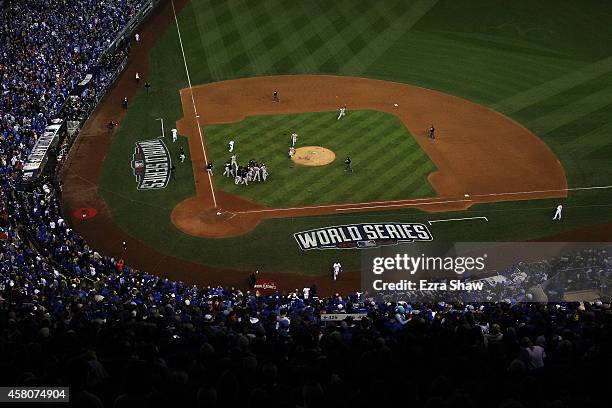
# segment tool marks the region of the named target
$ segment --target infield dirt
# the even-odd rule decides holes
[[[364,78],[317,75],[289,75],[269,77],[257,77],[211,83],[181,90],[184,117],[176,124],[179,132],[188,137],[197,195],[178,204],[172,211],[172,221],[177,228],[190,235],[213,238],[237,236],[251,231],[262,219],[318,215],[345,212],[379,211],[387,209],[416,208],[430,212],[464,210],[477,203],[563,197],[567,195],[567,181],[561,164],[546,144],[524,127],[509,118],[481,105],[450,95],[410,85]],[[248,116],[328,111],[336,109],[346,104],[350,112],[341,120],[351,121],[350,109],[370,109],[397,115],[437,167],[437,171],[429,175],[428,179],[437,194],[434,198],[280,208],[268,208],[231,194],[219,192],[205,172],[206,136],[202,130],[203,125],[237,122]],[[430,139],[428,129],[433,123],[436,128],[436,139]],[[198,217],[212,210],[222,213],[215,217]],[[274,90],[279,92],[281,102],[273,102],[271,96]]]

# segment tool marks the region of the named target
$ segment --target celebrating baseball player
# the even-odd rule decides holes
[[[247,185],[248,187],[249,182],[257,182],[266,181],[268,174],[265,164],[256,162],[254,160],[250,160],[246,166],[241,166],[236,163],[235,159],[235,155],[233,155],[231,161],[226,162],[225,165],[223,175],[226,177],[233,177],[235,185]]]
[[[268,172],[266,167],[265,164],[262,164],[261,166],[262,178],[264,182],[265,182],[268,176]]]
[[[224,170],[223,175],[224,177],[228,177],[233,176],[233,169],[231,163],[228,161],[227,161],[224,166]]]
[[[236,158],[236,154],[233,154],[231,157],[231,165],[233,168],[236,173],[238,169],[238,166]]]

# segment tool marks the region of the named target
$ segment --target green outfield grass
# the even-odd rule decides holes
[[[193,84],[259,75],[323,73],[369,77],[413,84],[456,95],[485,105],[507,115],[536,133],[557,155],[565,169],[570,187],[612,185],[612,37],[612,2],[592,0],[572,1],[432,0],[313,0],[295,1],[199,0],[190,2],[178,17]],[[175,229],[168,220],[170,209],[178,202],[195,193],[189,162],[179,169],[179,182],[162,192],[137,192],[129,165],[134,142],[159,135],[159,124],[154,118],[163,117],[169,125],[182,116],[178,90],[187,86],[176,27],[168,30],[151,55],[151,96],[142,92],[134,99],[108,154],[100,187],[118,223],[138,238],[173,255],[215,265],[235,267],[322,273],[333,260],[340,258],[347,268],[359,268],[357,251],[329,251],[301,254],[290,236],[294,232],[319,226],[366,221],[423,221],[434,218],[486,215],[490,223],[437,223],[432,228],[435,239],[462,240],[517,240],[536,238],[579,227],[612,221],[611,190],[574,191],[565,202],[565,220],[559,224],[550,222],[558,200],[548,200],[480,205],[466,212],[432,215],[413,210],[267,221],[245,239],[206,240],[187,237]]]
[[[216,165],[216,184],[223,190],[246,197],[271,207],[282,207],[370,201],[434,196],[435,192],[425,178],[436,168],[399,119],[391,114],[369,110],[352,111],[343,119],[337,121],[337,112],[320,112],[283,115],[249,117],[239,123],[205,126],[205,138],[211,159]],[[265,163],[270,175],[265,183],[252,183],[248,186],[234,184],[234,179],[221,176],[224,163],[229,159],[228,140],[235,140],[235,151],[239,165],[245,165],[250,160]],[[290,144],[290,134],[293,130],[299,134],[297,146],[322,146],[336,153],[336,161],[324,166],[310,167],[297,165],[287,158]],[[353,162],[353,172],[345,172],[344,160],[349,155]]]

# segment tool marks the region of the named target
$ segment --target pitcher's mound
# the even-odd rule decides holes
[[[296,164],[308,166],[321,166],[326,165],[334,161],[336,157],[335,153],[332,151],[323,147],[317,146],[308,146],[304,147],[297,148],[295,154],[292,159]]]

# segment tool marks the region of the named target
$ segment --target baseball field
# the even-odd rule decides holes
[[[178,0],[160,5],[143,28],[124,74],[84,128],[63,171],[64,208],[71,212],[84,206],[100,209],[98,218],[74,222],[74,228],[98,248],[145,269],[184,280],[209,282],[211,278],[238,285],[246,272],[254,270],[294,282],[327,279],[331,263],[341,261],[346,272],[360,269],[359,250],[300,250],[292,234],[321,227],[372,222],[417,222],[427,225],[436,241],[608,240],[612,235],[612,41],[612,9],[604,1],[545,1],[361,0],[319,1]],[[148,147],[137,143],[161,139],[175,173],[151,189],[140,172]],[[244,167],[250,160],[267,165],[268,179],[239,185],[221,173],[233,153]],[[294,160],[310,161],[320,150],[304,149],[292,160],[287,157],[293,131],[299,135],[296,147],[316,147],[332,153],[335,159],[324,165],[306,166]],[[134,80],[135,71],[152,84],[149,92]],[[563,220],[551,220],[558,204],[563,204]],[[111,118],[120,122],[117,131],[104,126]],[[351,157],[353,172],[345,171],[345,157]],[[347,115],[338,119],[338,108],[347,105]],[[205,170],[206,162],[215,164],[212,177]],[[124,95],[131,100],[127,109],[120,107]],[[128,253],[121,252],[121,240],[128,240]],[[178,129],[178,141],[171,140],[172,128]],[[429,126],[435,125],[435,139],[429,138]],[[279,102],[272,101],[273,91],[279,92]],[[228,142],[235,141],[234,151],[229,153]],[[184,162],[178,159],[181,149],[186,153]]]

